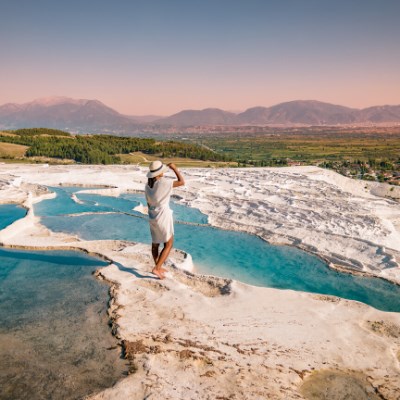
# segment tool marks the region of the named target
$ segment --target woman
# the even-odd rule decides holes
[[[172,211],[169,207],[169,202],[172,191],[172,188],[178,187],[184,185],[185,181],[175,165],[171,163],[166,166],[160,161],[155,161],[150,164],[148,173],[147,174],[148,182],[145,187],[145,192],[149,213],[149,221],[152,240],[152,254],[155,264],[152,273],[156,275],[161,279],[165,278],[164,274],[166,271],[162,266],[166,260],[172,248],[174,236],[174,228],[173,224]],[[173,170],[176,176],[177,180],[172,181],[164,178],[164,174],[169,168]],[[165,243],[160,254],[159,249],[160,243]]]

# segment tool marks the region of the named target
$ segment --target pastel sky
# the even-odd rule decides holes
[[[122,113],[133,115],[155,114],[166,115],[185,109],[198,109],[214,107],[238,111],[254,106],[270,106],[287,100],[312,99],[359,108],[384,104],[400,104],[400,0],[207,0],[67,0],[0,0],[0,104],[11,102],[27,102],[39,97],[62,96],[99,100]]]

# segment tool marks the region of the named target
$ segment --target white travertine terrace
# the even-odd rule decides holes
[[[116,195],[129,190],[143,190],[145,179],[144,169],[133,166],[72,166],[0,165],[0,203],[23,203],[29,210],[28,215],[0,232],[0,242],[7,246],[48,249],[59,248],[80,249],[112,259],[111,265],[100,270],[98,275],[112,283],[112,298],[110,312],[116,336],[131,349],[132,374],[113,387],[95,395],[91,399],[261,399],[302,399],[301,384],[313,371],[328,370],[361,374],[383,399],[398,399],[400,376],[400,313],[386,313],[357,302],[332,297],[294,291],[255,287],[216,277],[206,277],[183,271],[191,268],[191,258],[179,251],[174,251],[170,260],[168,277],[163,281],[153,279],[150,273],[152,266],[149,244],[139,244],[122,241],[84,241],[69,235],[50,232],[32,212],[32,204],[52,195],[38,185],[100,185],[108,187],[96,190],[99,194]],[[222,228],[239,230],[257,234],[272,243],[283,243],[297,246],[323,257],[334,267],[370,274],[400,283],[400,203],[387,197],[400,198],[400,189],[376,183],[355,181],[316,167],[297,167],[277,169],[184,169],[187,186],[176,192],[182,203],[198,208],[209,216],[210,223]]]

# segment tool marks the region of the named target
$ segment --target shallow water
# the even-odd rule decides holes
[[[75,193],[86,189],[74,187],[50,187],[49,189],[57,194],[56,198],[43,201],[34,205],[35,216],[52,216],[70,214],[77,214],[91,212],[128,212],[138,216],[142,216],[142,214],[132,209],[137,206],[146,204],[144,194],[122,194],[118,197],[104,196],[82,193]],[[197,209],[184,206],[175,202],[171,202],[171,209],[173,210],[175,219],[179,221],[188,222],[192,222],[200,224],[207,224],[209,218]],[[80,203],[73,200],[72,195],[75,194]]]
[[[14,250],[0,248],[0,373],[1,399],[76,399],[111,386],[122,377],[126,368],[107,323],[108,285],[97,280],[92,274],[95,269],[108,263],[80,252],[54,251],[38,252]]]
[[[26,215],[27,211],[26,209],[18,205],[12,204],[3,204],[1,205],[0,206],[0,229],[3,229],[17,220],[24,217]]]
[[[194,226],[175,223],[175,246],[191,254],[198,272],[232,278],[254,285],[334,295],[363,302],[382,310],[400,312],[400,287],[380,279],[354,276],[332,270],[319,258],[293,247],[270,245],[255,236],[237,232],[220,230],[209,226]],[[149,243],[151,240],[147,220],[143,218],[137,218],[124,214],[100,214],[71,216],[53,215],[49,206],[41,222],[54,231],[66,232],[76,234],[85,239],[118,239]],[[86,203],[79,206],[88,211],[95,212],[103,209],[129,211],[145,199],[142,195],[125,195],[118,198],[78,194],[77,197]],[[203,224],[207,219],[201,212],[174,203],[175,220],[189,221]],[[82,212],[76,203],[70,208],[70,193],[79,188],[71,188],[61,196],[51,201],[60,203],[55,208],[69,214],[73,209],[77,213]]]

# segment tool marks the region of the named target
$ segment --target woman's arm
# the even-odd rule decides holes
[[[173,182],[173,187],[176,187],[183,186],[185,183],[184,179],[182,175],[176,166],[172,163],[168,164],[168,167],[173,170],[178,180]]]

